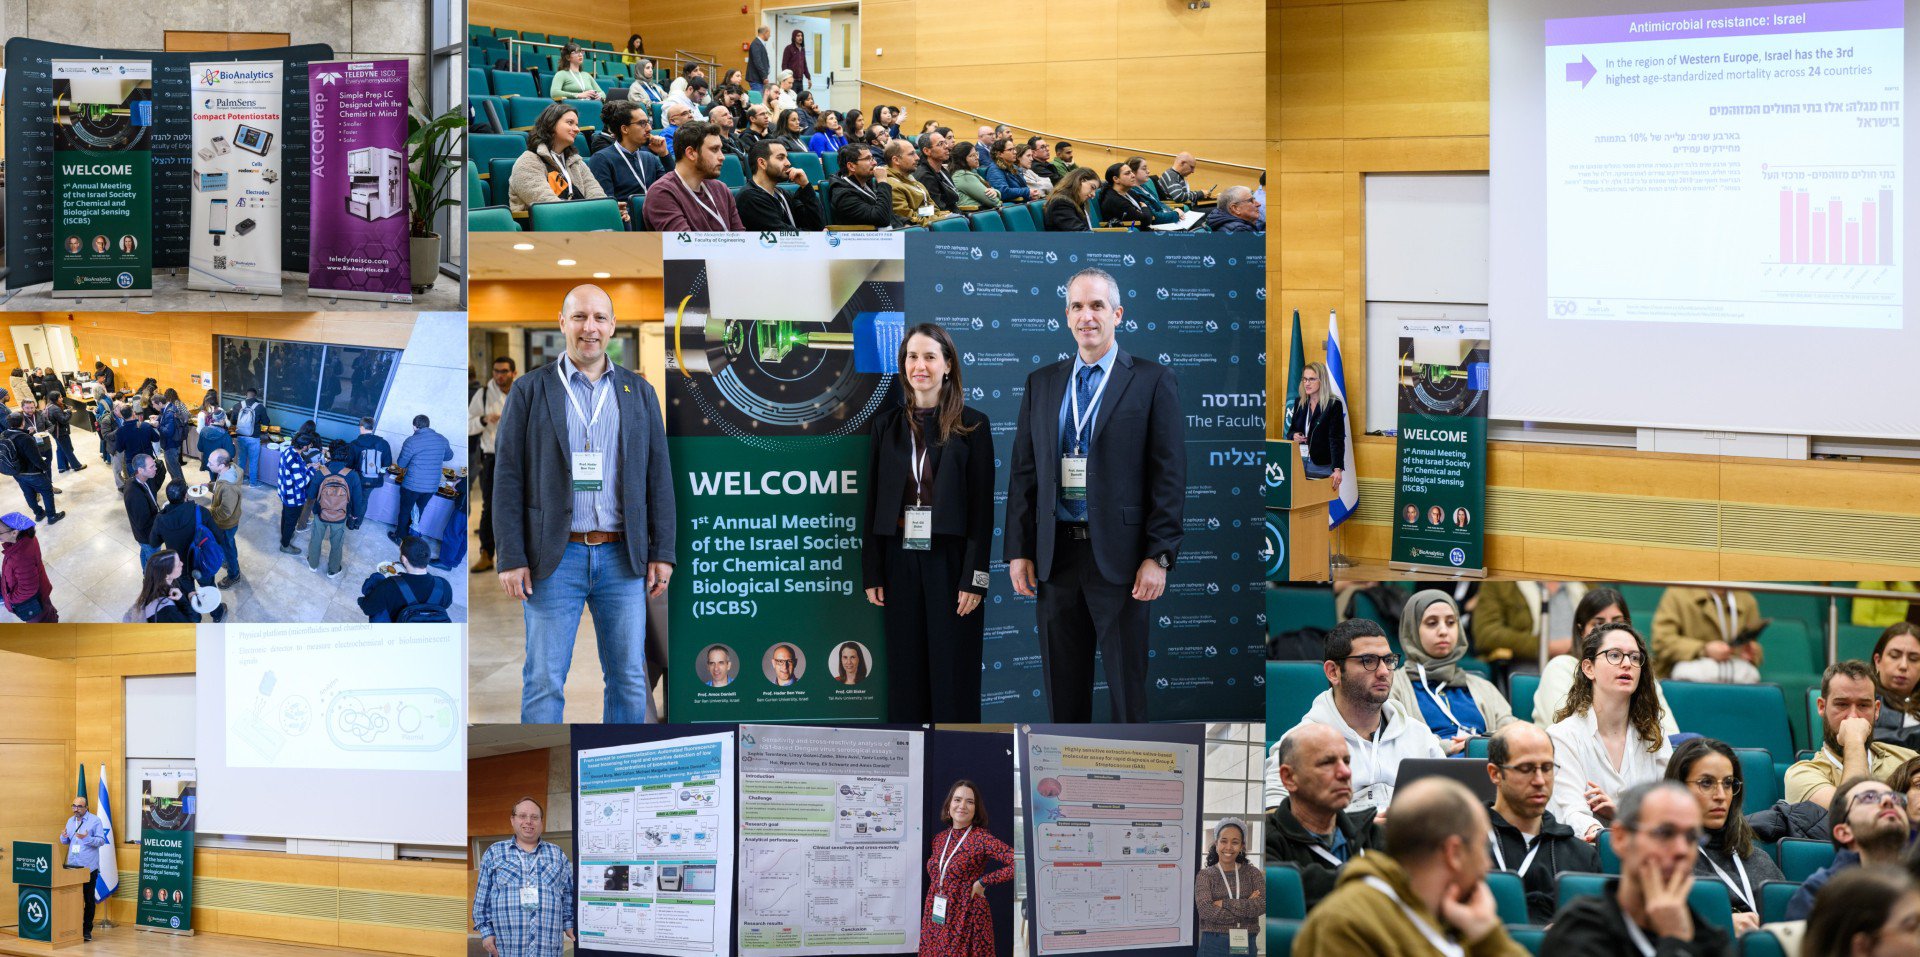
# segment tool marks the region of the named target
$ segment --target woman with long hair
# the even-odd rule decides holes
[[[789,153],[801,153],[808,152],[808,136],[804,122],[796,109],[785,109],[779,113],[772,130],[773,141],[787,147]]]
[[[999,192],[1002,202],[1008,203],[1025,202],[1034,198],[1017,163],[1017,152],[1015,142],[1010,138],[1000,138],[991,149],[991,164],[983,170],[987,182]]]
[[[840,148],[847,145],[847,139],[841,132],[838,115],[830,111],[820,114],[816,123],[815,131],[809,139],[807,151],[818,154],[837,154]]]
[[[1660,727],[1660,703],[1654,692],[1650,653],[1644,639],[1629,625],[1617,623],[1597,627],[1581,639],[1579,669],[1567,699],[1547,733],[1554,744],[1557,769],[1551,811],[1585,840],[1592,842],[1614,817],[1616,797],[1632,785],[1660,779],[1669,763],[1673,749]]]
[[[577,113],[572,107],[556,103],[545,107],[528,134],[528,150],[520,155],[512,168],[509,193],[509,208],[517,212],[541,203],[585,199],[604,199],[606,194],[579,151],[580,129]]]
[[[924,957],[995,957],[993,920],[984,888],[1013,879],[1013,849],[989,831],[990,824],[979,787],[972,780],[962,779],[953,782],[939,814],[944,827],[932,836],[926,867],[929,883],[922,909],[920,955]]]
[[[1871,657],[1876,691],[1881,707],[1873,729],[1873,740],[1914,750],[1920,749],[1920,628],[1920,627],[1903,620],[1887,626],[1877,640]]]
[[[586,50],[571,41],[563,46],[557,70],[550,86],[550,94],[553,99],[570,98],[601,100],[605,95],[593,74],[585,69]]]
[[[627,63],[632,63],[645,56],[643,37],[639,33],[632,33],[627,41],[623,55]]]
[[[845,641],[835,651],[838,669],[837,682],[846,685],[858,685],[866,679],[868,672],[861,646],[854,641]]]
[[[1605,586],[1595,586],[1588,589],[1575,606],[1572,625],[1573,647],[1577,652],[1582,638],[1602,625],[1617,623],[1632,624],[1626,600],[1617,589]],[[1566,700],[1578,673],[1580,659],[1572,653],[1553,657],[1541,672],[1535,695],[1532,720],[1543,727],[1551,724]],[[1670,739],[1680,732],[1658,682],[1654,686],[1660,711],[1661,733]]]
[[[1460,754],[1471,737],[1486,736],[1518,720],[1512,713],[1510,705],[1490,681],[1460,666],[1469,649],[1460,628],[1460,611],[1446,591],[1430,589],[1417,592],[1406,601],[1398,624],[1403,663],[1394,673],[1390,694],[1406,715],[1423,719],[1450,756]]]
[[[783,77],[790,72],[793,82],[792,89],[805,89],[809,87],[811,75],[807,59],[804,32],[796,28],[791,31],[789,44],[783,49],[781,61]]]
[[[818,125],[822,112],[815,102],[812,90],[804,90],[797,94],[795,100],[795,107],[801,115],[803,123],[808,129],[812,129]]]
[[[1700,804],[1705,838],[1699,848],[1694,870],[1697,876],[1717,878],[1727,886],[1731,898],[1736,935],[1758,928],[1761,922],[1758,889],[1767,880],[1784,880],[1782,871],[1767,852],[1757,844],[1755,834],[1743,815],[1742,801],[1744,777],[1737,755],[1729,745],[1711,738],[1696,737],[1676,747],[1664,776],[1685,786]]]
[[[127,622],[190,623],[199,621],[200,615],[186,604],[186,595],[177,583],[184,570],[184,564],[177,553],[169,549],[161,549],[150,556],[144,569],[142,587],[131,608],[123,620]]]
[[[1264,877],[1259,869],[1250,863],[1245,851],[1248,842],[1246,824],[1229,816],[1215,826],[1213,842],[1208,846],[1205,865],[1195,876],[1195,898],[1199,921],[1199,939],[1196,957],[1226,957],[1231,954],[1257,957],[1257,933],[1265,916]]]
[[[1151,226],[1154,220],[1152,212],[1144,207],[1132,194],[1132,189],[1137,184],[1136,175],[1131,167],[1124,163],[1115,163],[1108,167],[1104,175],[1104,184],[1098,195],[1098,211],[1103,224],[1109,226],[1128,226],[1143,228]]]
[[[1051,232],[1068,232],[1089,231],[1093,229],[1092,214],[1088,206],[1100,185],[1099,177],[1091,169],[1080,167],[1069,172],[1057,185],[1043,208],[1043,230]],[[977,158],[977,151],[963,148],[954,152],[972,154]]]
[[[1015,146],[1015,165],[1029,191],[1030,198],[1036,199],[1045,197],[1053,188],[1053,182],[1033,170],[1034,157],[1032,147],[1026,143],[1020,143]]]
[[[945,328],[925,322],[907,330],[897,355],[905,402],[888,406],[875,416],[871,432],[867,532],[863,550],[863,586],[869,602],[881,607],[889,644],[889,717],[894,722],[978,722],[980,714],[980,676],[985,616],[978,608],[988,589],[993,530],[994,455],[989,422],[984,414],[964,404],[959,352]]]
[[[190,422],[190,413],[175,389],[168,388],[162,395],[159,408],[161,420],[158,428],[162,441],[163,456],[171,477],[170,481],[187,482],[182,465],[182,449]]]
[[[971,147],[957,146],[951,150],[947,165],[949,174],[953,178],[956,190],[963,202],[985,209],[997,208],[1001,203],[999,191],[990,186],[979,171],[980,162],[978,152]]]
[[[847,142],[855,142],[860,140],[867,125],[863,111],[858,109],[845,111],[845,117],[842,131]]]
[[[1332,380],[1326,364],[1320,360],[1307,363],[1300,380],[1300,394],[1288,432],[1293,441],[1299,444],[1302,457],[1302,470],[1309,479],[1329,479],[1337,490],[1342,482],[1345,458],[1345,414],[1343,401],[1332,393]]]
[[[1909,957],[1916,952],[1916,936],[1920,934],[1920,888],[1908,872],[1891,866],[1859,867],[1840,872],[1818,892],[1800,942],[1799,957]]]

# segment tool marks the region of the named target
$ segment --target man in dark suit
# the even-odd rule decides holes
[[[523,605],[526,639],[522,718],[525,723],[558,723],[564,714],[564,686],[582,613],[590,604],[605,681],[604,722],[644,723],[649,717],[645,647],[646,599],[665,592],[676,560],[674,493],[662,412],[651,386],[635,372],[613,364],[605,350],[616,329],[610,296],[596,285],[580,285],[566,295],[558,319],[567,347],[562,358],[527,372],[509,394],[496,436],[493,509],[497,567],[503,590]]]
[[[750,90],[763,91],[770,76],[771,63],[770,42],[771,30],[770,26],[763,24],[757,30],[755,39],[750,43],[749,54],[749,65],[747,69],[746,77]]]
[[[1185,478],[1184,421],[1172,372],[1160,364],[1131,356],[1119,347],[1113,335],[1123,315],[1122,296],[1112,275],[1090,267],[1074,275],[1067,285],[1067,321],[1078,346],[1076,356],[1036,370],[1027,379],[1018,421],[1006,505],[1006,556],[1015,591],[1038,599],[1037,619],[1050,720],[1074,724],[1092,721],[1093,655],[1100,651],[1108,681],[1112,722],[1146,722],[1149,604],[1162,594],[1181,545]]]

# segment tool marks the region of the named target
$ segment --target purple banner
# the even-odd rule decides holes
[[[311,113],[311,253],[309,263],[310,292],[313,296],[373,299],[398,302],[411,302],[407,144],[408,65],[406,60],[313,62],[309,65]]]
[[[1902,0],[1852,0],[1841,2],[1593,17],[1550,20],[1543,24],[1547,46],[1658,40],[1903,28],[1904,16]]]

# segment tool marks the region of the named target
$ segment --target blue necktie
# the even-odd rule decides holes
[[[1076,386],[1077,407],[1082,415],[1086,415],[1088,428],[1081,442],[1090,444],[1090,436],[1093,415],[1091,411],[1092,397],[1099,376],[1103,370],[1097,365],[1083,368],[1077,377]],[[1083,499],[1063,499],[1066,509],[1075,521],[1085,522],[1088,515],[1087,501]],[[1062,437],[1063,453],[1075,452],[1074,442],[1077,425],[1070,406],[1067,434]],[[1082,454],[1087,454],[1084,443],[1078,451]]]

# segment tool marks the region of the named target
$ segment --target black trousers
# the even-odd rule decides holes
[[[298,520],[304,505],[296,506],[283,506],[280,522],[280,544],[284,547],[290,546],[297,530]]]
[[[478,534],[481,550],[491,555],[495,550],[495,543],[491,512],[491,506],[493,497],[495,462],[496,454],[483,452],[479,454],[480,482],[483,499]]]
[[[1092,723],[1095,652],[1100,654],[1109,690],[1110,723],[1146,723],[1149,604],[1131,598],[1132,583],[1114,584],[1104,579],[1097,568],[1089,541],[1070,538],[1063,530],[1056,538],[1051,574],[1039,584],[1037,616],[1043,680],[1046,687],[1050,721],[1058,723]]]
[[[95,883],[99,878],[99,871],[95,869],[90,872],[90,876],[83,888],[84,905],[83,910],[83,937],[91,937],[96,908]]]
[[[965,538],[936,534],[928,551],[910,551],[902,547],[903,535],[890,536],[884,552],[885,583],[884,625],[887,638],[889,721],[896,723],[940,722],[953,723],[979,723],[981,710],[981,674],[985,610],[982,606],[964,617],[956,613],[960,584],[964,579]]]

